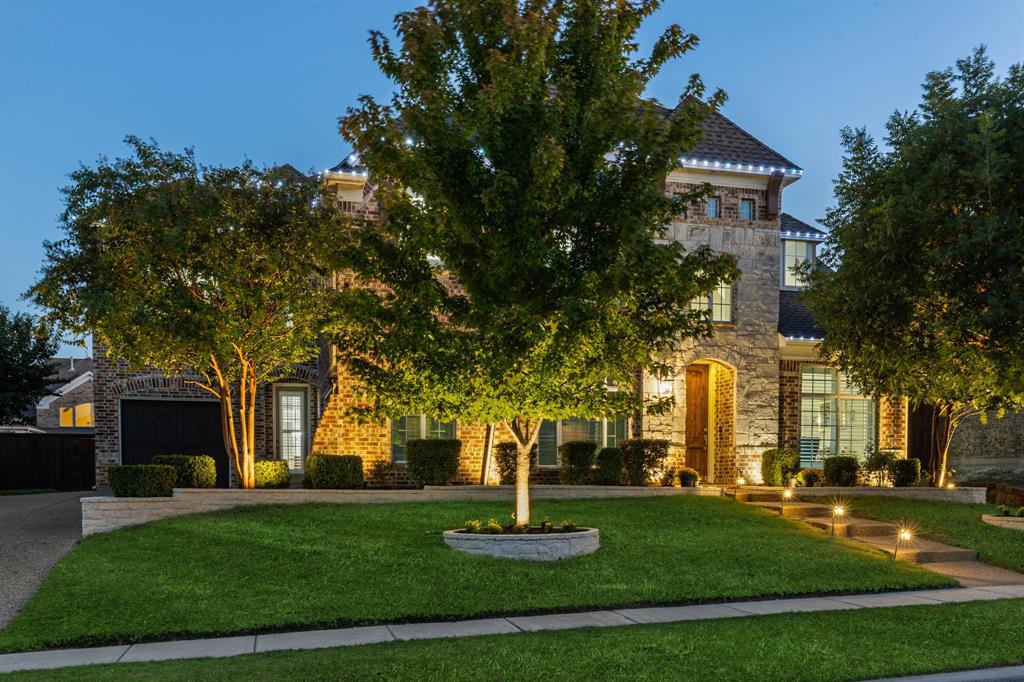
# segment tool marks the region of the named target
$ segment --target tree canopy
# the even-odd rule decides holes
[[[30,314],[13,312],[5,306],[0,305],[0,424],[20,424],[30,420],[26,418],[26,410],[51,392],[48,383],[56,368],[51,359],[58,349],[58,340],[46,327],[39,324]]]
[[[226,448],[235,463],[238,483],[250,488],[254,430],[253,416],[256,385],[293,363],[306,362],[317,355],[317,342],[331,290],[319,284],[330,273],[323,265],[322,250],[332,243],[338,227],[333,202],[324,201],[322,185],[288,169],[261,170],[248,162],[233,168],[197,164],[192,149],[181,153],[160,150],[155,143],[128,137],[134,156],[111,161],[102,157],[95,167],[83,167],[71,174],[72,183],[64,190],[63,239],[48,244],[41,278],[28,293],[33,300],[47,309],[46,319],[77,334],[88,333],[114,357],[134,367],[153,366],[168,374],[189,375],[191,382],[221,399]]]
[[[918,110],[893,114],[886,123],[886,146],[882,149],[864,129],[843,129],[844,167],[835,184],[835,202],[823,222],[830,230],[820,269],[811,274],[805,301],[826,330],[822,351],[868,393],[907,396],[912,402],[936,405],[941,416],[940,455],[933,465],[940,485],[945,473],[945,450],[958,422],[986,410],[1024,407],[1024,132],[1024,71],[1020,65],[1011,66],[1005,78],[997,78],[994,65],[981,47],[970,57],[957,61],[956,67],[927,74]]]
[[[643,399],[634,386],[637,366],[659,375],[669,372],[664,355],[684,339],[708,336],[713,332],[706,311],[691,309],[690,301],[739,275],[733,259],[702,247],[688,252],[665,234],[670,221],[703,191],[667,197],[663,181],[702,136],[700,121],[725,100],[721,91],[706,97],[702,80],[694,74],[671,109],[641,97],[665,63],[697,47],[698,39],[675,24],[667,28],[646,56],[638,56],[637,31],[659,3],[533,0],[438,0],[395,18],[399,46],[377,31],[370,36],[373,57],[396,89],[388,105],[366,96],[340,120],[340,129],[370,173],[382,220],[353,221],[338,268],[353,274],[333,330],[344,361],[366,387],[367,412],[380,416],[424,412],[439,418],[508,424],[525,458],[543,419],[624,415],[641,406]],[[517,521],[529,516],[520,504]]]

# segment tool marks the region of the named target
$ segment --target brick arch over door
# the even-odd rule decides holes
[[[132,375],[122,378],[114,383],[111,388],[111,395],[116,398],[134,396],[187,398],[212,398],[209,393],[188,382],[203,379],[197,375],[187,375],[170,377],[157,373],[140,375]]]

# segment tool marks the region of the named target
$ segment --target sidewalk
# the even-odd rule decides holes
[[[816,597],[679,606],[654,607],[443,622],[400,624],[190,640],[181,640],[127,645],[17,653],[0,655],[0,673],[22,670],[35,670],[87,665],[231,656],[282,650],[304,650],[418,639],[453,638],[594,627],[611,627],[641,624],[708,620],[802,612],[816,612],[1024,598],[1024,585],[997,586],[877,593],[828,597]]]

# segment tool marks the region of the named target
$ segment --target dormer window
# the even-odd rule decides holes
[[[815,258],[815,242],[796,240],[782,240],[782,247],[782,287],[787,288],[801,288],[805,286],[805,282],[793,269],[805,262],[813,263]]]
[[[754,221],[754,211],[755,205],[753,199],[741,199],[739,205],[739,219],[745,221]]]
[[[720,218],[720,202],[718,197],[711,197],[706,199],[706,218]]]

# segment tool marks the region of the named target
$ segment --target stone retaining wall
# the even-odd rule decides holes
[[[986,489],[982,487],[958,487],[951,490],[934,488],[918,487],[816,487],[812,488],[796,488],[794,492],[798,498],[819,497],[888,497],[906,499],[938,501],[972,504],[986,502]]]
[[[338,504],[416,502],[468,500],[489,501],[510,501],[514,499],[513,486],[453,486],[449,487],[428,487],[422,490],[372,490],[259,489],[255,490],[227,489],[175,489],[172,497],[129,498],[107,497],[82,497],[82,534],[86,536],[173,517],[252,505],[320,503]],[[720,496],[721,490],[716,487],[685,488],[663,487],[572,486],[553,485],[531,487],[531,500],[621,498],[684,495],[701,495]]]

